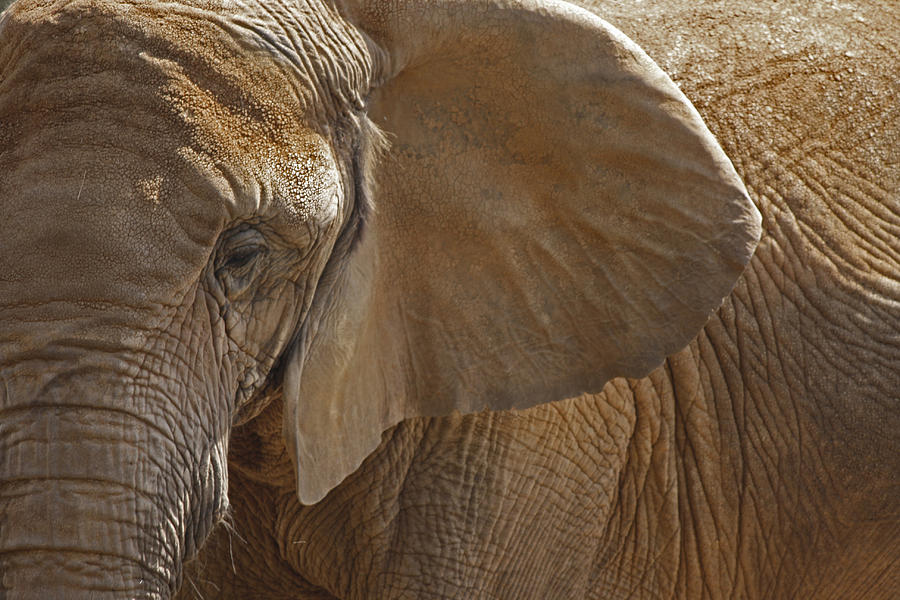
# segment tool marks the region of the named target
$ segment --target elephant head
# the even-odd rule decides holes
[[[178,3],[27,0],[13,5],[0,20],[0,583],[3,597],[167,597],[178,584],[180,568],[227,512],[226,460],[230,427],[254,417],[274,397],[283,396],[285,445],[294,462],[300,501],[314,504],[360,464],[386,429],[406,417],[526,407],[598,389],[612,376],[641,376],[690,340],[729,291],[751,255],[759,235],[759,218],[732,166],[685,97],[639,48],[602,20],[562,2],[363,2],[223,3],[193,0]]]

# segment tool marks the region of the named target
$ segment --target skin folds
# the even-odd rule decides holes
[[[896,591],[898,383],[898,188],[896,83],[885,43],[900,27],[887,8],[722,6],[718,3],[592,3],[588,8],[626,33],[565,2],[112,3],[21,2],[0,21],[0,583],[0,597],[543,598],[674,597],[889,597]]]

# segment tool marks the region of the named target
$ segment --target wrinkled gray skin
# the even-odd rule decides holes
[[[17,147],[15,179],[4,180],[0,219],[4,242],[0,283],[30,281],[0,297],[0,500],[0,597],[165,597],[181,583],[182,597],[291,598],[606,598],[617,597],[892,598],[900,591],[900,247],[898,87],[894,46],[900,23],[890,4],[861,3],[811,9],[757,7],[757,3],[597,2],[592,8],[639,43],[683,87],[735,165],[763,216],[763,238],[744,276],[695,340],[644,379],[612,379],[600,393],[521,411],[408,419],[393,428],[363,465],[314,507],[298,503],[294,467],[282,435],[282,401],[270,378],[311,302],[313,284],[335,255],[352,252],[337,223],[353,223],[352,208],[306,190],[300,232],[269,216],[265,271],[256,271],[255,237],[222,225],[251,210],[236,196],[222,206],[221,189],[202,161],[170,161],[170,151],[189,112],[161,117],[141,78],[89,79],[70,86],[101,98],[101,115],[90,102],[70,104],[64,119],[51,96],[28,114],[42,124],[31,149],[57,149],[26,158],[29,147]],[[266,105],[258,133],[338,165],[341,181],[324,181],[316,190],[352,186],[352,151],[330,156],[308,129],[267,129],[285,115]],[[233,190],[280,161],[244,138],[227,151],[255,162],[250,174],[218,165]],[[147,199],[142,213],[112,213],[94,198],[119,188]],[[165,188],[169,180],[130,180],[150,162],[181,181],[214,181],[185,190]],[[240,320],[250,274],[263,289],[257,296],[281,299]],[[227,145],[211,117],[184,146]],[[148,222],[158,234],[144,245],[122,242]],[[82,236],[98,221],[112,223],[108,239]],[[42,73],[64,79],[66,64],[58,55]],[[15,89],[25,90],[54,79],[25,77]],[[68,196],[56,206],[41,203],[62,188]],[[207,87],[171,90],[198,100]],[[191,197],[180,214],[165,198]],[[91,118],[112,136],[92,139]],[[212,95],[232,93],[225,83],[211,81]],[[17,136],[15,124],[3,122],[0,138]],[[55,222],[46,213],[64,208],[71,217]],[[286,250],[303,244],[314,249],[301,256]],[[48,223],[37,230],[20,225],[31,220]],[[81,162],[66,159],[74,146]]]
[[[202,595],[259,593],[287,599],[300,588],[310,598],[375,597],[572,598],[895,598],[900,591],[900,165],[900,83],[894,43],[900,36],[900,16],[892,3],[775,3],[660,0],[640,3],[594,2],[590,6],[640,44],[682,86],[734,162],[763,215],[764,237],[739,285],[693,343],[645,379],[611,381],[602,394],[524,412],[403,422],[360,470],[317,507],[299,507],[287,486],[272,485],[276,472],[256,468],[256,456],[277,457],[277,444],[260,443],[268,431],[261,421],[235,433],[231,476],[234,533],[220,528],[188,572]],[[302,573],[309,586],[295,587],[295,573]],[[188,588],[184,597],[202,597]]]

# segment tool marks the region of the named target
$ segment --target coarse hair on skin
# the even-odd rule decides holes
[[[364,234],[369,217],[376,208],[373,201],[375,180],[374,171],[377,167],[381,158],[389,151],[390,143],[387,134],[382,130],[363,112],[349,114],[342,131],[349,133],[350,141],[344,147],[349,149],[348,163],[350,168],[348,174],[352,181],[347,189],[353,189],[353,207],[341,234],[335,245],[334,253],[338,256],[346,257],[355,249]]]

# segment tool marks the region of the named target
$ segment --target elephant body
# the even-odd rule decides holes
[[[900,589],[900,203],[898,79],[893,41],[900,38],[900,15],[888,2],[793,6],[711,1],[581,2],[597,17],[558,0],[206,2],[19,1],[0,17],[0,598],[170,598],[893,598]]]
[[[900,141],[899,89],[890,40],[900,37],[900,15],[889,7],[849,2],[839,7],[692,2],[592,3],[590,8],[632,37],[674,77],[722,143],[763,214],[764,235],[746,272],[695,341],[644,379],[615,379],[601,393],[521,411],[409,420],[394,428],[364,465],[318,505],[303,508],[293,495],[289,462],[278,440],[279,408],[235,431],[230,454],[232,525],[218,530],[188,573],[185,598],[217,595],[322,598],[659,598],[891,598],[900,590],[900,290],[900,169],[893,150]]]

